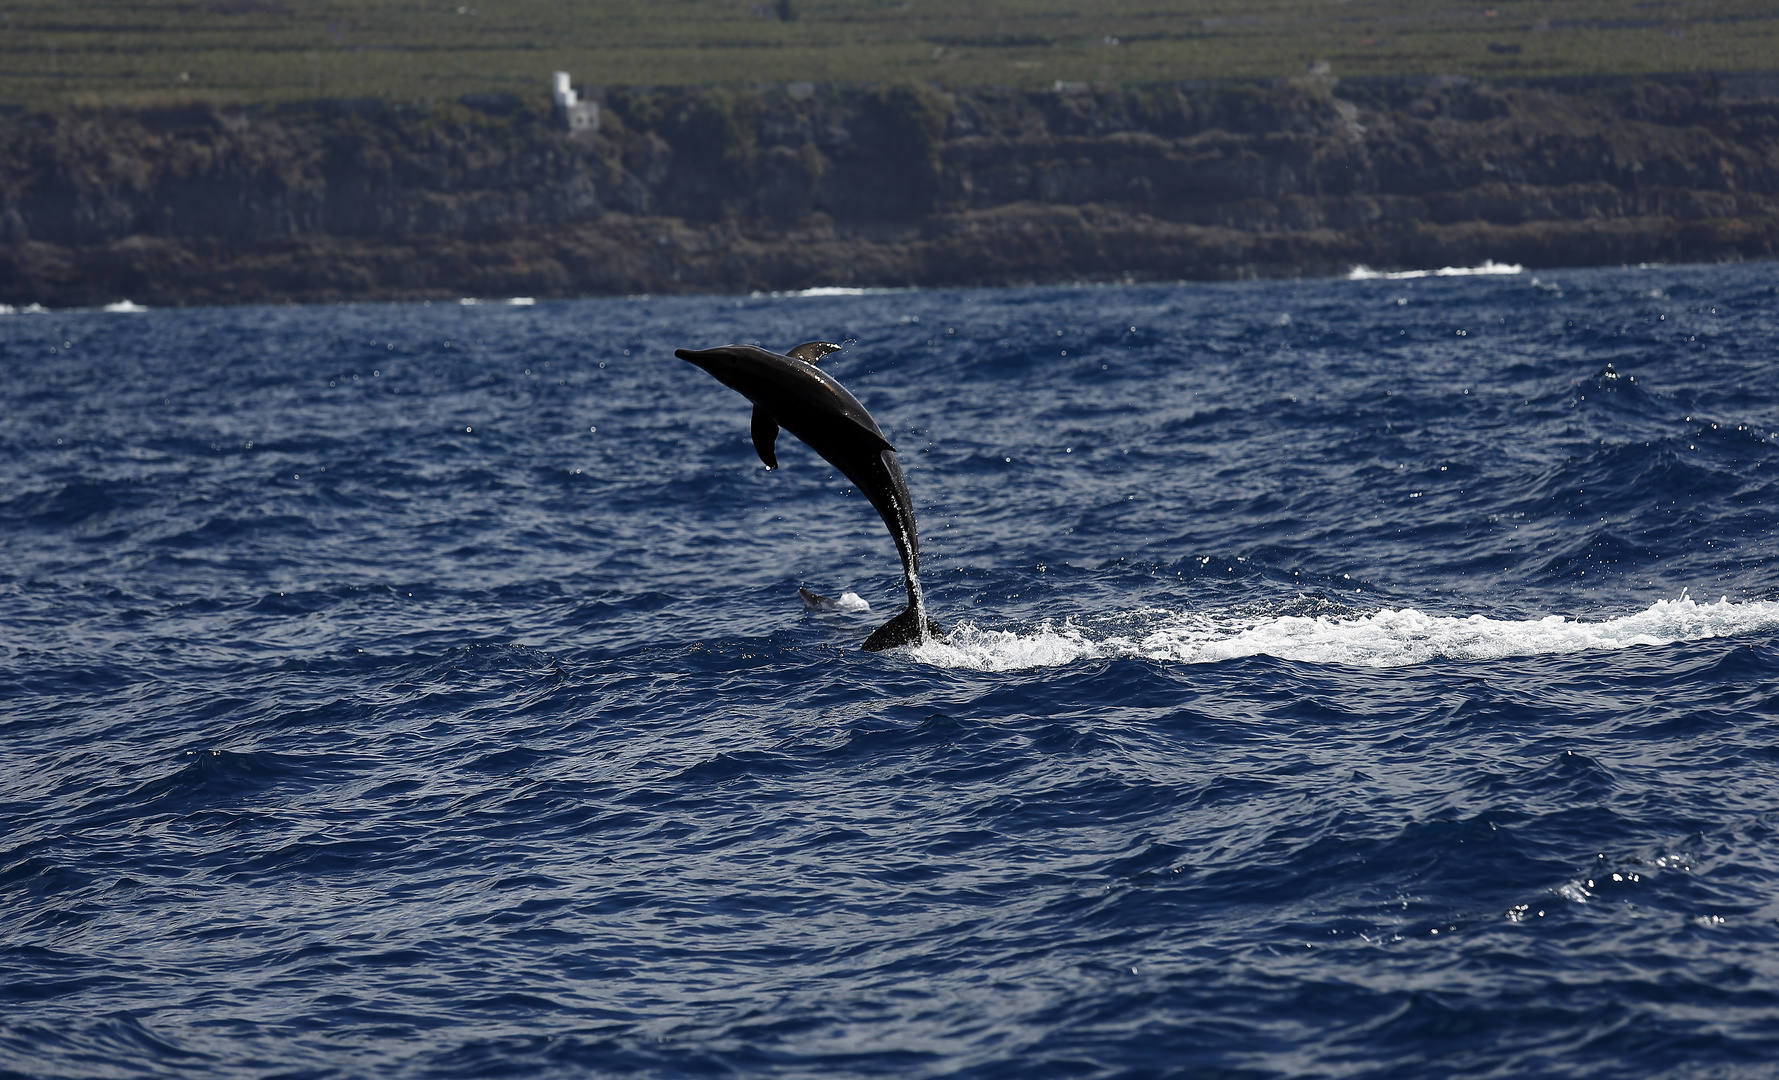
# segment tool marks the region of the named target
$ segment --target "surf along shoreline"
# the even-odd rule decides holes
[[[164,305],[784,291],[823,287],[924,287],[1312,276],[1505,262],[1537,267],[1772,258],[1779,249],[1779,75],[1736,74],[1497,81],[1439,77],[1222,81],[1133,88],[1061,83],[1049,90],[788,84],[751,89],[581,88],[598,112],[594,126],[576,131],[543,100],[476,94],[455,102],[317,101],[275,106],[21,111],[0,119],[0,304],[66,307],[129,301]]]

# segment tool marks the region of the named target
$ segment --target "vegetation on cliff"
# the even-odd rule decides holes
[[[1628,4],[1613,0],[1199,0],[1133,4],[1118,0],[694,0],[529,0],[521,4],[465,0],[11,0],[0,12],[0,104],[60,106],[276,103],[321,98],[456,99],[467,93],[512,92],[543,101],[550,71],[566,69],[592,85],[728,85],[794,81],[1048,88],[1058,81],[1139,85],[1188,79],[1293,77],[1322,62],[1337,76],[1456,74],[1492,78],[1763,69],[1779,54],[1779,12],[1769,0],[1689,0],[1684,4]]]

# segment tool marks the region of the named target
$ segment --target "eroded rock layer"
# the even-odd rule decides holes
[[[1773,257],[1779,241],[1779,80],[1755,76],[1502,85],[1435,79],[941,92],[927,87],[607,90],[596,135],[578,137],[518,99],[442,104],[322,102],[273,108],[23,113],[0,119],[0,302],[59,306],[129,299],[153,304],[773,290],[829,285],[958,285],[1070,280],[1220,278],[1338,273],[1357,263],[1398,269],[1508,260],[1538,266]]]

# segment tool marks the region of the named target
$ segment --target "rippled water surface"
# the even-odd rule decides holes
[[[35,1077],[888,1076],[1020,1077],[1769,1076],[1779,1055],[1779,280],[1770,264],[1281,283],[502,304],[6,314],[0,333],[0,1074]],[[899,448],[921,516],[928,597],[950,640],[874,655],[857,646],[902,604],[893,546],[863,497],[787,434],[768,473],[748,442],[748,405],[670,350],[752,340],[780,349],[814,337],[854,341],[823,363],[867,404]],[[869,601],[865,612],[806,612],[797,587]]]

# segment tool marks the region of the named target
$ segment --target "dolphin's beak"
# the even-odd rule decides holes
[[[691,363],[710,373],[715,374],[715,365],[722,355],[720,350],[701,350],[675,349],[675,356]]]

